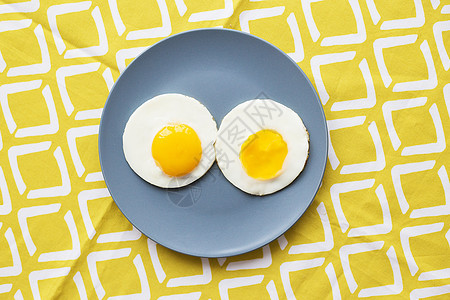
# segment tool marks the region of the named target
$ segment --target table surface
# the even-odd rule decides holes
[[[443,299],[450,296],[450,154],[447,148],[450,124],[450,2],[435,0],[364,1],[360,0],[246,1],[219,0],[209,1],[178,0],[126,1],[28,1],[0,0],[0,299],[100,299],[129,295],[130,299],[343,299],[378,296],[416,299],[440,295]],[[272,43],[290,55],[306,73],[318,91],[328,122],[330,139],[329,158],[322,186],[313,203],[298,223],[274,242],[250,253],[234,257],[214,259],[192,257],[174,252],[152,242],[131,226],[108,194],[99,165],[97,140],[101,112],[109,91],[127,64],[147,47],[166,37],[186,30],[205,27],[221,27],[247,31]]]

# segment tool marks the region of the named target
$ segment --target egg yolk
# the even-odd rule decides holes
[[[168,125],[161,129],[156,135],[152,143],[152,155],[159,168],[166,174],[174,177],[186,175],[192,171],[198,164],[202,156],[202,151],[201,142],[197,134],[190,126],[183,124],[175,124],[171,125]]]
[[[274,178],[278,176],[282,167],[288,151],[287,145],[280,134],[273,130],[269,130],[262,130],[252,135],[242,144],[239,158],[245,171],[250,177],[261,180],[266,180]]]

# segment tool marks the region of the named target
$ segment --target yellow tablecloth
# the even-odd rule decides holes
[[[450,135],[450,2],[446,0],[289,0],[218,0],[78,1],[0,0],[0,192],[0,299],[102,299],[119,296],[123,299],[341,299],[365,297],[418,299],[438,295],[444,299],[450,298],[450,157],[447,145]],[[97,152],[97,137],[101,111],[111,86],[129,62],[148,46],[167,36],[186,30],[200,27],[222,27],[247,31],[271,42],[290,55],[306,73],[318,90],[328,122],[330,136],[329,159],[322,187],[310,208],[296,225],[276,241],[251,253],[224,259],[204,259],[182,255],[155,244],[135,230],[121,214],[108,194],[101,175]]]

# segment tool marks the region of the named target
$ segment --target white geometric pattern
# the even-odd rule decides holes
[[[202,293],[200,292],[193,292],[191,293],[175,294],[164,296],[159,297],[158,300],[199,300],[201,296]]]
[[[413,300],[417,300],[441,295],[450,294],[450,283],[449,285],[439,286],[430,287],[418,289],[413,290],[410,295],[410,299]]]
[[[448,115],[450,116],[450,83],[449,83],[445,85],[443,89],[443,93],[445,104],[447,108]]]
[[[74,281],[76,286],[81,300],[87,300],[88,298],[85,286],[82,278],[80,272],[77,272],[73,277],[73,281]]]
[[[319,96],[324,106],[330,98],[328,93],[325,88],[325,85],[322,79],[320,67],[323,65],[326,65],[341,62],[353,60],[356,54],[356,51],[351,51],[347,52],[327,54],[315,56],[311,58],[311,68],[317,88]]]
[[[73,113],[74,109],[74,105],[70,99],[66,85],[66,78],[72,76],[94,72],[100,68],[101,64],[97,62],[96,63],[92,63],[80,65],[75,65],[64,67],[59,68],[56,72],[56,79],[61,96],[67,115],[68,117]],[[80,119],[79,114],[84,115],[87,113],[91,113],[98,114],[98,109],[88,111],[78,112],[74,119]],[[108,86],[108,81],[106,78],[105,81]]]
[[[95,229],[90,216],[87,203],[91,200],[94,200],[109,197],[111,196],[106,188],[102,188],[100,189],[96,189],[81,191],[78,196],[78,201],[81,214],[86,230],[89,239],[92,239],[96,233]],[[118,242],[138,240],[142,234],[137,230],[133,227],[130,231],[115,232],[111,233],[104,233],[98,236],[97,243],[103,243]]]
[[[436,142],[422,145],[418,145],[406,147],[402,150],[402,155],[412,155],[423,154],[436,153],[444,151],[446,147],[446,141],[445,137],[442,123],[438,109],[436,104],[433,104],[429,110],[436,132],[437,139]]]
[[[269,295],[270,299],[271,300],[279,300],[278,292],[277,292],[275,284],[273,280],[272,280],[267,284],[266,289]]]
[[[77,138],[84,137],[92,135],[98,135],[99,125],[93,125],[91,126],[80,127],[70,128],[67,132],[67,140],[71,156],[77,173],[80,178],[85,172],[85,168],[81,160],[77,146],[76,141]],[[90,173],[86,175],[86,182],[100,181],[104,180],[101,172],[96,172],[94,173]]]
[[[156,0],[159,7],[162,20],[162,26],[154,28],[142,29],[131,31],[127,34],[126,39],[129,40],[133,40],[155,38],[165,37],[171,34],[172,30],[170,18],[167,6],[165,0]],[[114,22],[118,35],[121,36],[126,31],[126,27],[121,19],[117,4],[117,0],[108,0]]]
[[[291,246],[289,250],[289,254],[313,253],[328,251],[334,247],[334,242],[331,227],[327,211],[322,201],[317,208],[318,213],[323,227],[325,239],[321,242],[310,243],[306,244],[295,245]]]
[[[29,281],[32,293],[34,299],[41,299],[39,288],[39,284],[38,286],[39,281],[55,278],[66,276],[68,275],[70,271],[70,267],[65,267],[61,268],[53,269],[48,269],[33,271],[29,274]],[[55,285],[54,288],[56,288]]]
[[[443,33],[447,31],[450,31],[450,21],[442,21],[434,24],[433,29],[436,44],[438,52],[444,68],[447,72],[450,68],[450,60],[448,52],[446,50],[444,43],[443,37]]]
[[[19,275],[22,271],[22,265],[20,257],[17,246],[17,243],[11,228],[9,228],[6,230],[4,235],[7,241],[11,255],[13,263],[13,265],[11,266],[0,267],[0,277],[6,277],[15,276]],[[9,285],[4,285],[3,288],[5,289],[9,287]],[[0,230],[3,224],[1,222],[0,225]]]
[[[408,202],[405,196],[401,182],[401,175],[403,175],[430,170],[434,168],[436,161],[426,161],[415,163],[411,163],[394,166],[391,171],[393,184],[402,213],[405,215],[409,208]],[[438,175],[444,190],[445,201],[445,205],[416,209],[411,212],[410,218],[416,218],[445,215],[450,215],[450,181],[445,167],[443,164],[438,171]]]
[[[410,245],[410,238],[442,231],[445,223],[435,223],[433,224],[422,225],[411,227],[407,227],[402,229],[400,233],[400,238],[404,253],[411,275],[413,276],[419,271],[419,267],[416,262],[412,253]],[[444,269],[423,272],[419,274],[418,281],[424,281],[450,278],[450,268],[446,268]],[[450,242],[449,245],[450,248]]]
[[[394,283],[390,285],[361,289],[357,297],[369,297],[387,295],[393,295],[401,293],[403,289],[403,283],[400,271],[400,269],[396,253],[394,248],[392,245],[386,253],[393,271]],[[349,255],[372,251],[379,250],[383,247],[384,243],[383,241],[376,241],[378,242],[362,243],[343,246],[339,251],[340,256],[344,273],[349,288],[352,295],[356,290],[358,286],[355,280],[350,267]]]
[[[291,272],[320,267],[325,262],[325,258],[317,258],[309,260],[303,260],[287,262],[281,264],[280,269],[281,277],[286,295],[288,299],[296,299],[295,295],[290,282],[289,273]]]
[[[40,63],[30,65],[14,67],[9,69],[7,76],[13,76],[30,75],[41,74],[49,72],[51,67],[48,47],[46,42],[43,29],[41,24],[38,24],[34,30],[34,33],[37,39],[41,52],[41,58],[42,62]]]
[[[318,55],[311,58],[311,67],[312,71],[319,95],[323,105],[327,103],[330,97],[325,87],[322,77],[320,67],[325,65],[347,61],[351,61],[355,58],[356,52],[354,51],[350,51],[348,52]],[[331,110],[334,111],[339,111],[355,109],[362,109],[374,107],[376,103],[376,97],[374,85],[367,61],[364,57],[359,64],[359,68],[361,72],[366,85],[366,89],[367,97],[359,99],[336,102],[332,105]]]
[[[348,233],[349,238],[350,237],[385,234],[389,233],[392,229],[392,221],[388,203],[384,189],[382,184],[379,184],[375,191],[378,201],[379,199],[383,217],[383,223],[375,225],[353,228]],[[366,180],[333,184],[330,190],[331,197],[340,226],[343,233],[347,232],[349,224],[344,214],[340,200],[340,194],[343,193],[371,188],[375,183],[375,179],[366,179]]]
[[[128,241],[132,241],[139,240],[143,234],[139,231],[133,226],[131,230],[118,232],[109,233],[105,233],[98,236],[97,241],[97,243],[111,243]]]
[[[152,264],[154,270],[156,274],[157,280],[161,283],[165,280],[166,276],[166,274],[163,269],[160,261],[158,255],[157,248],[157,244],[151,240],[147,238],[147,246]]]
[[[356,22],[357,31],[358,32],[339,36],[328,37],[324,37],[320,45],[323,46],[332,46],[339,45],[356,44],[363,43],[366,39],[366,30],[362,14],[361,9],[357,0],[348,0],[349,4],[351,8]],[[307,25],[314,43],[319,39],[320,35],[321,35],[314,20],[311,8],[311,3],[325,1],[323,0],[307,0],[302,2],[302,6],[305,16]]]
[[[208,258],[201,258],[201,261],[203,272],[202,274],[174,278],[170,278],[167,282],[167,287],[193,286],[196,285],[205,285],[211,282],[212,278],[211,266]],[[162,267],[161,263],[158,256],[156,243],[147,238],[147,244],[152,264],[158,280],[161,284],[166,278],[166,274]]]
[[[98,275],[97,262],[107,261],[110,260],[124,258],[130,256],[131,252],[131,248],[122,248],[124,249],[111,250],[107,250],[92,252],[87,256],[88,267],[90,275],[94,284],[94,288],[97,295],[99,299],[102,299],[106,294]],[[145,269],[140,254],[137,254],[133,260],[134,267],[135,267],[139,277],[140,281],[141,288],[141,292],[133,294],[127,295],[122,295],[109,298],[111,299],[121,299],[125,298],[134,299],[150,299],[150,290]]]
[[[282,6],[278,7],[274,7],[265,9],[261,9],[246,11],[242,12],[239,16],[239,21],[242,32],[243,31],[250,33],[249,24],[250,21],[256,20],[264,18],[269,18],[281,15],[283,14],[285,10],[285,6]]]
[[[421,0],[413,0],[415,7],[415,15],[416,16],[404,19],[388,20],[381,23],[380,29],[383,30],[402,29],[419,27],[423,26],[425,22],[425,18],[424,11]],[[381,18],[381,17],[376,7],[374,0],[366,0],[373,23],[377,25]]]
[[[35,35],[41,52],[41,63],[15,67],[9,69],[7,76],[12,76],[31,75],[47,73],[51,68],[49,52],[47,44],[45,38],[43,29],[41,24],[38,24],[34,30]],[[33,20],[29,19],[22,20],[0,21],[0,33],[3,32],[25,29],[31,26]],[[6,69],[7,65],[2,56],[0,51],[0,73]],[[0,4],[0,13],[1,15],[2,6],[5,6]]]
[[[138,47],[136,48],[122,49],[117,52],[116,55],[116,60],[119,71],[121,73],[125,70],[126,66],[126,59],[129,59],[137,57],[140,54],[145,50],[148,48],[146,47]]]
[[[11,291],[13,285],[11,284],[3,284],[1,285],[0,286],[0,294],[7,293]]]
[[[253,276],[243,277],[239,277],[227,279],[223,279],[223,280],[219,282],[219,289],[221,300],[229,300],[228,290],[252,285],[256,285],[259,284],[263,281],[264,277],[263,275],[255,275]]]
[[[59,145],[53,153],[59,168],[62,183],[61,186],[56,186],[32,190],[28,192],[27,197],[28,199],[32,199],[48,197],[52,197],[65,196],[69,194],[71,190],[71,183],[61,147]],[[48,141],[38,143],[16,146],[11,147],[8,151],[8,155],[12,171],[19,193],[22,194],[26,191],[26,186],[23,180],[18,164],[18,157],[24,155],[49,150],[51,146],[52,142]]]
[[[0,206],[0,215],[5,215],[9,214],[12,210],[11,198],[5,176],[2,168],[0,166],[0,191],[2,198],[3,203]]]
[[[189,17],[188,22],[192,22],[209,21],[218,20],[226,18],[231,17],[233,13],[233,0],[224,0],[224,9],[218,9],[209,11],[205,11],[194,13]],[[184,0],[177,0],[176,3],[181,16],[188,10],[185,4],[184,5]]]
[[[390,86],[392,82],[392,79],[385,63],[383,52],[384,49],[396,47],[415,43],[419,37],[416,33],[412,35],[388,37],[375,40],[373,45],[377,64],[384,84],[386,88]],[[394,92],[414,91],[434,89],[438,83],[436,70],[430,48],[428,43],[425,39],[420,45],[420,49],[424,57],[427,67],[428,79],[413,81],[396,83],[393,87]]]
[[[421,97],[419,98],[409,99],[405,99],[385,102],[382,107],[384,117],[388,133],[394,150],[398,150],[401,144],[401,142],[395,129],[392,117],[392,112],[410,108],[419,107],[425,105],[427,101],[427,97]],[[444,143],[445,146],[445,140]]]
[[[21,290],[19,288],[19,291],[18,289],[14,295],[14,300],[24,300]]]
[[[21,20],[1,21],[0,24],[0,33],[3,32],[11,31],[16,30],[20,30],[26,28],[27,28],[32,24],[32,20],[30,19],[24,19],[26,20]],[[7,66],[5,61],[2,56],[1,51],[0,53],[0,73],[4,71],[6,67]]]
[[[17,129],[17,125],[9,107],[8,95],[41,88],[42,80],[34,80],[32,81],[25,82],[6,84],[0,86],[0,102],[6,122],[8,129],[11,134],[15,132],[15,137],[21,137],[36,136],[56,133],[58,131],[59,127],[58,117],[52,95],[49,85],[47,85],[43,88],[42,92],[49,114],[49,124],[41,125],[25,128],[21,128]]]
[[[234,261],[229,263],[226,268],[227,271],[231,271],[240,270],[265,268],[269,267],[272,263],[272,257],[271,253],[270,248],[267,244],[266,246],[262,247],[263,257],[249,260],[238,261]]]
[[[87,10],[91,7],[92,1],[84,1],[82,2],[61,4],[52,6],[47,10],[48,20],[58,53],[61,54],[67,49],[59,31],[57,23],[57,17],[66,14],[79,12]],[[67,50],[63,57],[66,59],[84,57],[91,57],[105,55],[108,51],[108,43],[105,26],[98,5],[92,10],[91,14],[97,28],[99,40],[99,45],[87,47]]]
[[[4,4],[0,5],[0,14],[13,13],[21,13],[34,12],[38,10],[40,5],[39,0],[28,0],[30,1],[16,3],[6,4]]]
[[[61,204],[53,204],[23,208],[18,211],[18,220],[27,249],[30,256],[34,255],[37,249],[33,241],[28,228],[28,218],[30,218],[58,212],[61,208]],[[71,211],[70,210],[64,215],[64,219],[69,230],[72,241],[72,249],[45,253],[42,253],[38,258],[39,262],[57,261],[72,260],[77,259],[81,253],[81,248],[77,228]]]
[[[329,144],[328,145],[328,156],[332,169],[335,171],[340,164],[340,162],[334,150],[333,145],[331,140],[331,136],[330,132],[333,130],[336,130],[358,126],[363,125],[367,117],[361,116],[356,117],[348,118],[337,120],[327,120],[328,130],[329,130],[328,137]]]
[[[250,33],[250,29],[249,22],[260,19],[273,17],[282,15],[285,11],[285,7],[274,7],[272,8],[266,8],[244,11],[239,15],[239,19],[241,30],[245,32]],[[304,58],[304,52],[302,40],[300,32],[296,18],[294,13],[292,13],[287,17],[287,21],[293,38],[295,52],[287,54],[296,62],[301,62]]]
[[[376,123],[374,121],[369,124],[368,129],[375,146],[376,157],[375,161],[346,165],[342,167],[340,173],[343,174],[347,174],[380,171],[385,168],[386,164],[383,148],[379,132],[378,131]],[[328,154],[331,166],[334,170],[339,166],[340,162],[335,153],[332,142],[330,136],[330,130],[336,130],[363,125],[365,121],[366,117],[362,116],[356,117],[331,120],[327,120],[327,122],[329,133],[329,145]]]
[[[208,258],[201,258],[203,273],[204,274],[181,277],[174,278],[170,278],[167,283],[167,287],[192,286],[197,285],[203,285],[207,284],[212,281],[212,276],[210,264]]]

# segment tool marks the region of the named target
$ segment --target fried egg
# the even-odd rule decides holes
[[[207,108],[194,98],[179,94],[164,94],[155,97],[145,102],[134,111],[127,122],[123,135],[123,149],[126,160],[134,172],[146,181],[154,185],[165,188],[174,188],[187,185],[198,179],[207,172],[215,160],[213,147],[217,134],[217,125]]]
[[[307,130],[298,114],[291,109],[273,100],[267,99],[255,99],[240,104],[231,110],[224,118],[219,129],[215,146],[217,163],[225,177],[235,186],[245,192],[255,195],[267,195],[280,190],[289,185],[303,170],[308,157],[309,149],[309,135]]]

